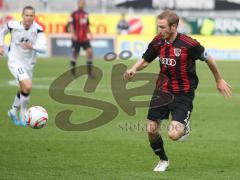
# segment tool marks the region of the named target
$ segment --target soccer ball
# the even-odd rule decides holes
[[[30,126],[30,127],[35,129],[39,129],[45,126],[48,120],[48,114],[47,112],[43,107],[39,106],[34,106],[30,107],[27,111],[25,115],[25,119],[28,126]]]

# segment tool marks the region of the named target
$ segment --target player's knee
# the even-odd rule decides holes
[[[168,129],[168,134],[169,138],[175,141],[179,139],[180,139],[184,132],[184,125],[181,123],[177,121],[175,121],[173,120],[169,126]]]
[[[92,58],[93,56],[93,52],[91,48],[87,49],[87,56],[88,58]]]
[[[92,59],[93,58],[93,54],[92,53],[88,53],[87,57],[88,59]]]
[[[31,94],[30,93],[32,89],[32,85],[30,84],[24,84],[22,87],[22,91],[27,94]]]
[[[76,61],[79,55],[79,52],[73,51],[72,54],[72,58]]]
[[[158,124],[157,123],[153,121],[149,121],[147,125],[147,131],[148,135],[150,138],[154,138],[158,133]]]
[[[174,131],[168,131],[168,136],[171,140],[175,141],[181,138],[182,134],[180,132]]]

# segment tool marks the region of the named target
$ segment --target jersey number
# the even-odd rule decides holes
[[[18,68],[19,75],[20,74],[24,74],[24,72],[22,68]]]

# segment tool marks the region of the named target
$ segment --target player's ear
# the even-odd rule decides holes
[[[171,28],[172,26],[172,29],[176,30],[177,28],[177,24],[172,24]]]

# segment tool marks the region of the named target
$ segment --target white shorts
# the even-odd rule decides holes
[[[19,64],[12,63],[10,64],[9,62],[8,67],[11,73],[15,78],[17,82],[18,83],[24,80],[28,79],[32,80],[33,72],[33,68],[28,68],[24,66],[19,65]]]

